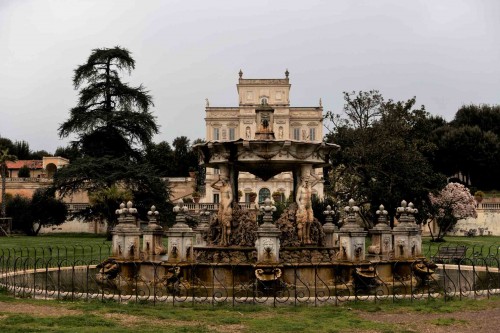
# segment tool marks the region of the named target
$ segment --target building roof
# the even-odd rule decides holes
[[[18,160],[14,162],[8,161],[6,163],[8,169],[19,169],[24,166],[26,165],[28,168],[33,169],[43,169],[43,161],[41,160]]]

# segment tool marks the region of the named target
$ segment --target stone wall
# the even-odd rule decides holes
[[[471,230],[475,230],[475,235],[485,235],[500,236],[500,198],[488,198],[477,204],[477,218],[470,218],[459,220],[454,229],[448,233],[448,235],[455,236],[465,236]],[[432,229],[434,234],[437,234],[438,230],[436,223],[432,222],[430,226]],[[424,235],[429,235],[429,229],[426,225],[422,230]]]
[[[107,223],[102,223],[94,221],[90,222],[84,222],[77,219],[72,219],[74,220],[69,220],[59,226],[43,227],[40,230],[40,234],[55,233],[89,233],[102,234],[106,233]]]

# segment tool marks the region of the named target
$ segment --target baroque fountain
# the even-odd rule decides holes
[[[221,201],[216,215],[206,211],[200,211],[199,222],[195,228],[189,227],[185,220],[189,210],[180,201],[174,208],[176,223],[166,231],[155,221],[158,213],[152,206],[148,225],[142,232],[136,225],[135,210],[132,203],[122,204],[116,212],[119,216],[118,223],[113,232],[112,256],[98,266],[97,278],[100,283],[119,288],[155,288],[155,294],[173,294],[197,297],[211,295],[246,298],[272,293],[286,299],[299,296],[304,298],[321,295],[358,292],[389,294],[393,288],[403,288],[408,285],[425,285],[434,268],[422,255],[420,230],[415,221],[413,204],[403,201],[397,210],[399,224],[391,229],[388,224],[387,213],[382,204],[377,212],[379,222],[367,232],[357,222],[359,210],[352,198],[344,211],[344,222],[340,230],[333,222],[334,212],[329,205],[324,212],[326,222],[323,226],[312,214],[311,187],[321,180],[314,174],[313,169],[328,166],[329,154],[340,147],[333,144],[274,139],[273,127],[273,109],[263,103],[256,111],[259,129],[252,140],[239,140],[223,142],[209,142],[196,145],[202,165],[220,168],[220,178],[210,185],[220,191]],[[238,172],[250,172],[265,181],[283,171],[291,171],[293,175],[295,200],[277,220],[272,219],[276,209],[269,197],[259,208],[263,223],[257,223],[256,212],[243,210],[236,201],[238,190]],[[371,245],[366,248],[366,238],[371,237]],[[163,241],[164,236],[168,245],[164,248]]]

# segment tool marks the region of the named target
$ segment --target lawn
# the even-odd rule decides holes
[[[58,261],[65,258],[72,262],[79,260],[86,262],[95,261],[101,261],[109,256],[111,249],[111,241],[107,241],[104,235],[84,234],[45,234],[37,236],[26,236],[14,235],[10,237],[0,237],[0,256],[5,256],[25,258],[29,257],[34,258],[40,258],[46,261],[51,258],[54,259],[54,265]]]
[[[496,324],[489,319],[500,314],[500,297],[494,297],[490,299],[453,301],[446,302],[442,299],[410,302],[401,300],[396,303],[376,303],[369,302],[345,303],[338,306],[306,307],[269,307],[254,305],[239,306],[234,308],[227,306],[202,306],[190,307],[131,303],[123,304],[96,301],[88,302],[81,301],[77,302],[47,300],[15,299],[0,290],[0,332],[125,332],[130,331],[153,332],[333,332],[420,332],[440,326],[445,326],[455,333],[461,332],[472,325],[479,331],[483,331],[480,325],[489,325],[494,329]]]
[[[446,246],[453,246],[462,245],[467,246],[467,258],[473,258],[475,254],[476,256],[482,255],[483,257],[492,256],[500,260],[500,237],[496,236],[486,236],[464,237],[445,237],[446,242],[442,243],[437,243],[431,242],[431,237],[423,237],[422,248],[423,253],[426,257],[430,258],[438,252],[439,247]]]

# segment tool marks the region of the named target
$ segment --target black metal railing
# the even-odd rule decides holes
[[[160,261],[122,262],[120,270],[112,260],[106,260],[110,253],[110,246],[78,246],[44,248],[25,248],[0,250],[0,286],[18,297],[35,296],[45,298],[84,300],[94,299],[105,300],[115,300],[119,302],[146,301],[154,303],[183,304],[228,304],[233,306],[239,304],[301,305],[339,304],[348,301],[390,301],[430,299],[441,297],[445,299],[487,297],[500,294],[500,276],[498,252],[488,247],[483,247],[456,262],[433,265],[420,260],[366,261],[351,265],[343,262],[309,258],[299,259],[296,263],[259,266],[249,262],[183,262],[166,265]],[[438,249],[433,247],[430,256]]]

